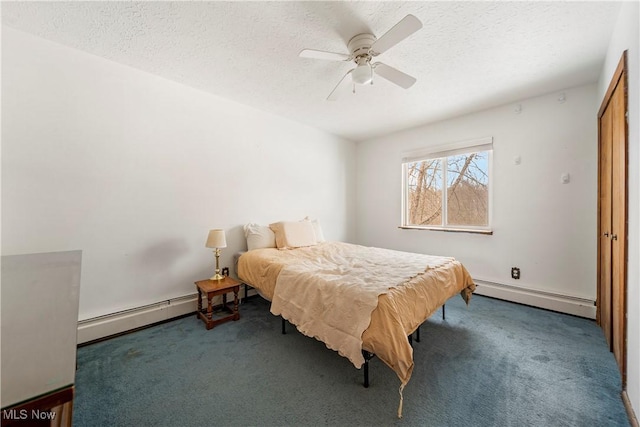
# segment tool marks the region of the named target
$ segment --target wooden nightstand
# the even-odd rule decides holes
[[[197,316],[205,322],[207,330],[221,323],[231,320],[238,320],[240,317],[238,307],[238,294],[241,283],[229,277],[219,280],[212,280],[208,279],[195,282],[198,294],[198,299]],[[221,317],[213,318],[214,311],[220,309],[231,314]],[[212,305],[212,299],[218,295],[222,295],[222,304],[215,306]],[[234,293],[234,301],[233,305],[227,303],[227,293],[231,291]],[[203,310],[203,295],[206,295],[207,301],[207,307]]]

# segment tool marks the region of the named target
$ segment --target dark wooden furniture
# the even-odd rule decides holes
[[[240,317],[238,307],[238,295],[241,283],[229,277],[219,280],[214,280],[208,279],[195,282],[198,294],[198,298],[197,317],[204,320],[207,330],[221,323],[231,320],[238,320]],[[222,294],[222,304],[214,306],[212,301],[214,297]],[[227,293],[231,291],[234,293],[234,300],[233,305],[227,303]],[[222,311],[228,313],[226,316],[213,316],[216,311]],[[207,297],[207,307],[203,309],[203,296]]]
[[[69,386],[29,401],[21,403],[12,407],[2,409],[2,426],[10,426],[14,427],[27,426],[32,427],[36,426],[49,427],[72,427],[73,409],[74,387]]]

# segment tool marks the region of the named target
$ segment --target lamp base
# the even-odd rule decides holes
[[[215,274],[209,279],[212,280],[217,280],[219,281],[225,278],[220,273],[219,263],[220,249],[216,248],[214,251],[216,262]]]

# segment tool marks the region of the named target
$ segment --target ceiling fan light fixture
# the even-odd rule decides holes
[[[353,83],[363,85],[370,83],[372,80],[373,75],[371,66],[367,63],[360,64],[351,72]]]

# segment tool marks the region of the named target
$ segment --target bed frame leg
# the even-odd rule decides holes
[[[364,368],[364,387],[367,388],[369,387],[369,361],[365,359]]]
[[[418,327],[416,330],[416,342],[420,342],[420,326],[418,326]],[[442,319],[445,320],[446,320],[446,316],[445,311],[446,304],[443,304],[442,309]],[[412,344],[412,336],[409,336],[409,343]]]
[[[283,335],[286,334],[285,324],[285,320],[282,316],[281,318],[282,332]]]
[[[363,366],[364,378],[364,387],[367,388],[369,387],[369,360],[373,358],[374,354],[369,352],[365,350],[362,350],[362,354],[364,358],[365,361]]]

